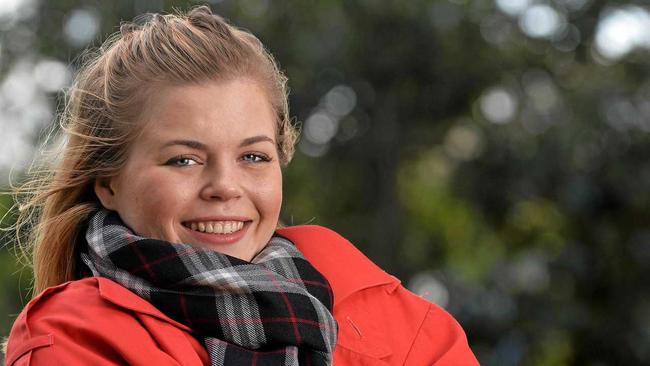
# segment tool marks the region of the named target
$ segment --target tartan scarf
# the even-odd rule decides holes
[[[91,216],[86,233],[87,247],[80,254],[82,261],[93,275],[109,278],[147,300],[169,317],[190,327],[197,337],[203,340],[213,365],[331,365],[333,351],[336,341],[337,325],[331,313],[333,297],[329,283],[302,255],[290,240],[274,235],[264,249],[249,262],[207,249],[138,236],[126,226],[115,212],[101,209]]]

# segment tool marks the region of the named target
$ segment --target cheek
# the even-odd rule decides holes
[[[162,179],[156,180],[142,190],[140,200],[150,214],[162,218],[168,218],[178,216],[181,212],[188,204],[195,195],[191,189],[192,185],[187,178],[181,182],[166,174]]]
[[[264,184],[259,184],[255,185],[257,200],[259,203],[262,214],[274,219],[278,218],[282,202],[282,175],[278,168],[278,171],[268,177]]]
[[[129,193],[122,197],[123,207],[128,207],[124,212],[132,224],[134,229],[148,232],[153,230],[157,231],[174,222],[175,217],[180,213],[188,200],[188,195],[187,184],[183,185],[177,184],[173,178],[168,175],[163,177],[153,174],[139,174],[143,179],[133,179],[129,182],[130,186]]]

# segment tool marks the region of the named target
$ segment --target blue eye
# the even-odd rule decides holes
[[[178,166],[187,166],[196,165],[199,163],[194,159],[189,157],[179,156],[171,159],[166,162],[165,165]]]
[[[257,163],[260,162],[268,162],[272,160],[267,156],[262,154],[250,153],[249,153],[244,155],[243,156],[242,158],[244,161]]]

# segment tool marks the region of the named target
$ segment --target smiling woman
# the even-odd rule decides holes
[[[120,33],[110,38],[77,75],[61,125],[66,142],[57,165],[47,174],[39,175],[16,192],[24,199],[17,228],[32,246],[36,295],[16,319],[7,344],[7,365],[113,365],[117,364],[192,365],[477,365],[458,322],[441,309],[402,288],[398,280],[382,271],[339,235],[319,226],[301,226],[277,229],[282,199],[282,168],[291,160],[297,134],[289,122],[285,78],[256,37],[232,26],[203,6],[184,14],[150,16],[139,23],[123,24]]]

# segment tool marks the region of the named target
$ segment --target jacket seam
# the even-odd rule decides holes
[[[432,308],[432,304],[429,304],[429,305],[425,314],[423,317],[421,322],[410,346],[403,363],[402,364],[402,365],[406,365],[406,363],[409,359],[412,351],[416,342],[425,323],[430,314]]]

